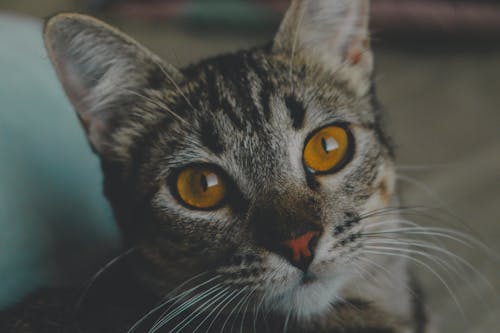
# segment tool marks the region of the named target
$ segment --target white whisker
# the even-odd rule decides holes
[[[234,290],[230,292],[225,294],[225,298],[218,303],[208,314],[198,325],[193,331],[192,333],[194,333],[206,322],[219,307],[225,304],[226,305],[231,302],[231,297],[239,291],[236,290]],[[229,300],[229,301],[227,304],[226,301]],[[214,320],[218,317],[216,316]],[[210,326],[208,330],[210,329],[211,325]]]
[[[196,290],[213,281],[221,277],[218,275],[208,280],[191,288],[172,298],[165,300],[167,301],[163,304],[167,304],[173,302],[160,316],[159,319],[153,324],[155,325],[163,318],[168,314],[168,312],[182,300],[187,296],[192,293]]]
[[[242,310],[248,299],[248,297],[250,297],[252,292],[250,291],[248,294],[242,297],[242,301],[240,305],[238,306],[237,307],[235,313],[235,318],[231,326],[230,332],[234,332],[233,329],[234,325],[235,325],[238,318],[238,316],[241,312],[239,311]]]
[[[435,244],[423,241],[417,241],[410,239],[397,239],[399,240],[383,238],[382,239],[364,242],[367,244],[378,244],[399,245],[415,247],[432,250],[445,255],[452,259],[456,265],[452,265],[443,260],[444,264],[452,270],[457,276],[461,277],[465,281],[470,282],[464,278],[469,274],[460,274],[467,272],[463,270],[464,266],[481,279],[490,290],[492,292],[496,294],[498,293],[496,289],[486,277],[468,261],[456,254]],[[470,283],[468,283],[471,289],[479,300],[484,301],[480,294]]]
[[[445,287],[455,303],[464,319],[466,318],[465,312],[464,312],[463,308],[457,298],[455,294],[448,284],[442,277],[439,273],[437,273],[434,269],[424,262],[418,259],[406,254],[400,253],[396,253],[388,251],[380,250],[373,251],[375,250],[363,250],[364,252],[379,255],[385,255],[401,257],[415,262],[421,265],[430,271],[443,285]]]
[[[208,273],[209,272],[202,272],[189,279],[177,287],[168,294],[165,298],[166,300],[162,302],[154,308],[148,312],[131,327],[126,333],[131,333],[135,331],[144,321],[157,311],[171,302],[183,296],[212,281],[221,276],[217,276],[207,281],[200,285],[198,285],[172,298],[168,296],[172,295],[183,287],[187,284],[196,279]]]
[[[213,292],[220,289],[220,283],[192,297],[188,298],[188,300],[182,303],[178,306],[174,308],[174,311],[170,312],[168,311],[176,304],[182,299],[189,294],[190,294],[195,290],[208,283],[216,278],[212,278],[212,279],[204,283],[199,285],[191,290],[183,293],[184,296],[180,297],[176,302],[169,307],[153,326],[148,333],[153,333],[163,326],[169,321],[177,316],[186,310],[193,305],[207,297]]]
[[[259,315],[259,314],[262,310],[263,305],[267,295],[263,294],[260,301],[257,306],[257,312],[254,318],[253,327],[255,332],[257,332],[256,327],[256,321]],[[264,320],[265,320],[264,315],[263,313],[262,315]]]
[[[200,305],[197,309],[193,310],[191,314],[185,318],[182,321],[169,331],[173,333],[180,325],[181,327],[176,331],[180,332],[186,327],[194,320],[201,315],[204,311],[210,307],[215,303],[221,298],[227,295],[227,291],[231,289],[227,286],[226,288],[219,292],[211,298]]]
[[[162,109],[166,110],[168,112],[183,123],[188,124],[186,120],[181,117],[176,113],[167,105],[164,103],[160,101],[154,100],[151,98],[132,90],[126,89],[121,89],[124,91],[129,94],[135,95],[142,98],[147,101]]]
[[[450,239],[470,248],[474,247],[468,242],[471,241],[477,242],[473,238],[463,233],[454,230],[442,228],[426,227],[408,227],[402,228],[389,229],[381,231],[366,232],[362,232],[359,234],[363,236],[374,235],[401,234],[414,235],[420,235],[435,236]]]
[[[292,307],[290,307],[288,312],[286,316],[283,328],[283,333],[286,333],[288,329],[288,326],[292,311]]]
[[[387,243],[378,242],[380,243],[374,242],[370,244],[375,244],[378,246],[371,245],[365,246],[366,249],[383,250],[393,251],[405,253],[418,255],[428,259],[435,263],[447,273],[453,272],[457,275],[459,275],[457,268],[451,265],[441,258],[423,251],[406,248],[393,247],[387,246]],[[386,246],[381,246],[384,245]]]
[[[154,333],[165,326],[169,322],[180,315],[199,302],[203,300],[217,292],[224,287],[219,284],[212,287],[193,297],[190,297],[187,301],[183,302],[180,306],[175,308],[175,310],[169,313],[156,324],[152,328],[148,333]]]
[[[399,174],[395,175],[397,180],[401,180],[415,186],[415,187],[419,189],[423,192],[427,194],[430,198],[437,202],[439,206],[444,207],[445,207],[447,211],[451,212],[451,208],[448,205],[448,204],[443,201],[437,193],[428,186],[421,182],[413,178],[406,175],[403,175],[399,173]]]
[[[220,331],[222,333],[223,333],[224,329],[232,315],[236,309],[237,308],[244,298],[243,296],[242,298],[235,306],[231,311],[224,322]],[[235,295],[237,297],[248,288],[246,285],[245,287],[241,289],[239,293]]]
[[[209,332],[211,328],[217,319],[222,313],[227,306],[243,292],[244,292],[244,289],[242,289],[238,291],[232,296],[230,296],[230,298],[218,312],[216,316],[214,317],[209,326],[207,329],[207,332]],[[222,330],[221,331],[222,333]]]
[[[243,311],[243,317],[241,323],[240,329],[240,333],[243,333],[243,328],[246,314],[248,310],[248,306],[249,306],[251,300],[251,296],[255,293],[256,290],[258,290],[259,286],[256,286],[249,294],[248,299],[244,310]]]
[[[397,284],[401,282],[398,278],[394,278],[394,276],[388,269],[372,260],[368,258],[360,256],[355,259],[365,261],[368,265],[372,265],[382,271],[390,283],[391,284]],[[418,298],[420,296],[416,294],[414,290],[405,285],[405,289],[413,296]]]
[[[183,97],[186,102],[192,109],[194,111],[196,110],[189,99],[187,97],[182,90],[176,81],[165,69],[160,63],[157,63],[160,69],[167,78],[177,90],[178,93]]]
[[[92,276],[85,285],[81,294],[75,306],[74,310],[75,314],[80,308],[86,296],[93,285],[98,278],[106,271],[115,264],[133,252],[137,250],[137,248],[133,247],[120,254],[109,261]]]

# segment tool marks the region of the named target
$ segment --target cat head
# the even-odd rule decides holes
[[[102,161],[105,179],[105,192],[112,205],[126,242],[137,247],[145,259],[139,270],[163,293],[182,280],[201,272],[213,272],[223,287],[250,290],[278,313],[294,313],[299,319],[324,312],[338,299],[347,283],[355,278],[353,262],[359,254],[358,231],[377,221],[364,218],[369,212],[389,206],[394,197],[394,173],[390,147],[382,130],[372,82],[373,64],[368,32],[369,1],[294,0],[273,42],[267,46],[213,58],[180,70],[166,63],[126,35],[94,18],[75,14],[61,14],[49,19],[45,29],[45,42],[58,76],[88,136],[89,142]]]

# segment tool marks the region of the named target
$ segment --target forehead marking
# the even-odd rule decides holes
[[[285,103],[292,121],[292,125],[294,129],[298,130],[302,128],[304,124],[304,120],[306,111],[304,104],[300,101],[298,101],[296,97],[292,95],[287,95],[289,96],[285,96]]]
[[[203,145],[209,149],[215,154],[219,155],[224,152],[224,147],[221,140],[220,136],[211,120],[206,120],[201,123],[200,130],[200,139]]]
[[[269,121],[271,116],[270,104],[271,96],[271,92],[274,89],[272,83],[269,79],[269,72],[261,66],[263,64],[259,64],[255,57],[250,54],[245,58],[249,70],[253,71],[260,82],[260,96],[259,96],[263,114],[266,121]]]
[[[209,68],[206,72],[206,77],[207,93],[209,101],[209,107],[214,111],[221,110],[230,120],[233,124],[235,128],[240,130],[243,129],[243,123],[241,119],[234,113],[234,109],[228,100],[225,98],[223,96],[219,90],[217,76],[216,78],[215,68]]]

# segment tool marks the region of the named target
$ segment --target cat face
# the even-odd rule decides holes
[[[128,37],[97,20],[84,16],[65,14],[54,17],[47,24],[45,35],[49,53],[69,98],[75,107],[92,146],[101,158],[105,177],[105,192],[113,207],[127,243],[137,247],[144,260],[137,270],[161,295],[187,278],[202,272],[211,272],[224,290],[246,290],[275,312],[303,318],[326,312],[332,304],[341,299],[345,289],[355,278],[360,245],[358,232],[377,219],[364,219],[365,214],[391,205],[394,189],[394,173],[390,148],[380,126],[380,117],[371,83],[372,61],[367,32],[368,1],[324,1],[294,1],[273,43],[268,46],[207,60],[179,71],[163,62]]]

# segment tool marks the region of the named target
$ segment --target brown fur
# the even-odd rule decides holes
[[[220,331],[228,321],[245,331],[273,332],[280,330],[295,332],[407,333],[418,332],[413,300],[407,289],[410,280],[405,259],[372,255],[364,250],[364,231],[388,216],[362,217],[395,203],[393,155],[382,128],[372,80],[373,61],[368,41],[368,1],[298,0],[293,2],[272,45],[213,58],[181,70],[169,66],[124,34],[92,18],[73,14],[56,15],[46,24],[45,39],[49,54],[69,98],[73,104],[95,151],[100,156],[105,178],[104,189],[123,233],[126,245],[135,248],[134,255],[123,259],[123,267],[114,269],[98,282],[101,293],[88,298],[91,305],[80,311],[76,318],[65,310],[76,298],[70,293],[44,292],[6,314],[7,332],[44,332],[57,322],[62,333],[75,328],[84,332],[123,332],[165,296],[167,302],[187,288],[206,283],[206,287],[187,293],[185,299],[194,303],[162,326],[167,331],[186,323],[185,331],[194,330],[198,323],[203,331],[210,326],[201,320],[212,307],[220,306],[210,331]],[[209,165],[225,176],[229,187],[225,205],[207,211],[186,207],[174,193],[176,171],[191,165]],[[345,127],[351,138],[348,160],[333,172],[316,175],[304,166],[302,154],[305,139],[320,128],[332,125]],[[280,246],[285,241],[311,230],[321,236],[312,246],[315,253],[311,263],[303,267],[294,264]],[[147,331],[167,306],[147,317],[138,330]],[[52,296],[56,305],[48,315],[29,315],[50,308]],[[172,294],[170,290],[201,272],[199,276]],[[126,303],[133,289],[144,300]],[[204,306],[208,307],[198,321],[188,322]],[[371,273],[373,282],[356,271],[358,267]],[[204,295],[215,303],[209,305],[198,299]],[[399,283],[384,280],[385,274],[395,277]],[[263,310],[251,318],[253,306]],[[377,270],[370,262],[386,267],[384,271]]]

